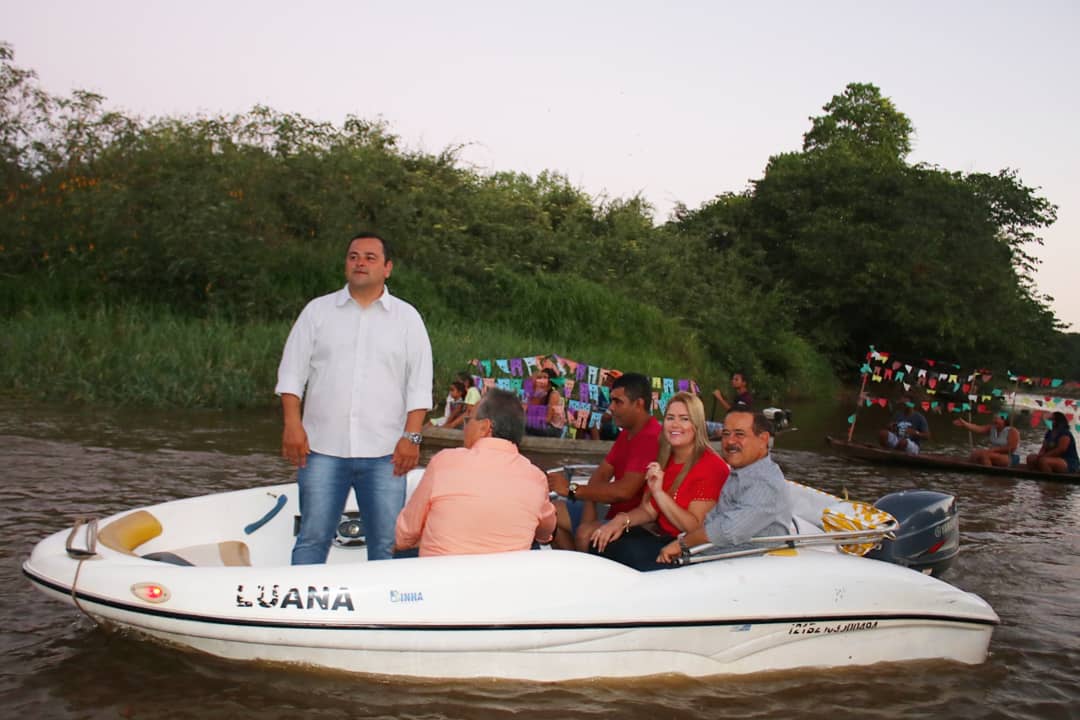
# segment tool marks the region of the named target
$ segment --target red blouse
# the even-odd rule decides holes
[[[691,502],[698,500],[717,501],[723,486],[730,474],[730,468],[726,462],[712,450],[707,450],[693,467],[676,490],[674,499],[677,505],[687,510]],[[675,480],[683,468],[683,464],[676,464],[672,457],[664,471],[663,487],[665,491],[669,491]],[[654,498],[650,497],[650,501],[658,514],[658,522],[663,532],[675,537],[680,531],[661,511]]]

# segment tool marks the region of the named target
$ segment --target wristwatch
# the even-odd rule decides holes
[[[689,549],[685,541],[686,532],[682,532],[678,534],[677,539],[680,548],[681,554],[685,557],[689,556]]]
[[[422,443],[423,437],[422,433],[416,432],[409,432],[405,431],[407,432],[403,432],[402,437],[407,439],[411,442],[416,445],[420,445]]]
[[[578,486],[576,483],[570,482],[568,489],[567,498],[572,501],[576,501],[576,493]]]

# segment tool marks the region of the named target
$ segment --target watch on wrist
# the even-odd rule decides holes
[[[576,483],[570,482],[568,488],[567,498],[572,501],[576,501],[576,493],[578,486]]]
[[[678,534],[677,539],[681,553],[685,556],[689,556],[689,549],[685,541],[686,532],[682,532]]]
[[[416,445],[420,445],[422,443],[423,437],[422,433],[416,432],[409,432],[405,431],[407,432],[403,432],[402,437],[409,440],[411,442]]]

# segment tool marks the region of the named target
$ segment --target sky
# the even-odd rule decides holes
[[[435,153],[461,145],[460,159],[480,171],[558,172],[598,200],[643,196],[663,221],[678,202],[694,208],[724,192],[740,192],[762,175],[771,155],[799,150],[810,119],[850,82],[873,83],[916,127],[911,160],[966,173],[1015,169],[1021,181],[1058,206],[1058,221],[1040,234],[1046,242],[1033,253],[1043,261],[1033,281],[1071,331],[1080,332],[1080,56],[1080,3],[1073,0],[973,0],[884,2],[843,0],[726,2],[548,0],[542,3],[458,0],[454,2],[109,0],[99,2],[0,0],[0,40],[14,46],[16,65],[37,71],[42,86],[53,95],[83,88],[106,96],[106,106],[142,116],[244,113],[256,104],[339,124],[348,116],[384,120],[407,148]],[[964,268],[941,268],[962,282]]]

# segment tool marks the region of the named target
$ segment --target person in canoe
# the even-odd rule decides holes
[[[1030,468],[1045,472],[1066,473],[1073,473],[1080,472],[1080,457],[1077,450],[1076,441],[1069,428],[1069,422],[1064,413],[1057,411],[1052,414],[1052,427],[1046,433],[1040,450],[1036,453],[1028,455],[1026,464]]]
[[[986,466],[1008,467],[1019,465],[1020,458],[1016,451],[1020,440],[1019,432],[1011,426],[1007,415],[999,414],[994,416],[990,424],[981,425],[970,422],[961,418],[956,418],[953,422],[955,426],[964,428],[975,434],[989,436],[990,448],[975,449],[970,452],[969,461]]]
[[[533,376],[532,394],[527,398],[526,425],[525,434],[544,437],[563,437],[566,422],[565,402],[562,394],[556,384],[559,375],[550,367],[544,367]]]
[[[915,404],[911,395],[905,393],[901,398],[901,409],[898,410],[889,426],[881,430],[879,434],[879,443],[884,447],[899,450],[911,455],[918,455],[921,445],[930,438],[929,428],[926,418],[919,412],[915,410]]]
[[[722,391],[718,388],[713,391],[713,396],[723,407],[726,412],[737,406],[741,406],[747,410],[751,410],[753,403],[752,397],[749,387],[749,381],[745,372],[737,371],[732,374],[730,382],[733,392],[731,402],[726,398]]]

